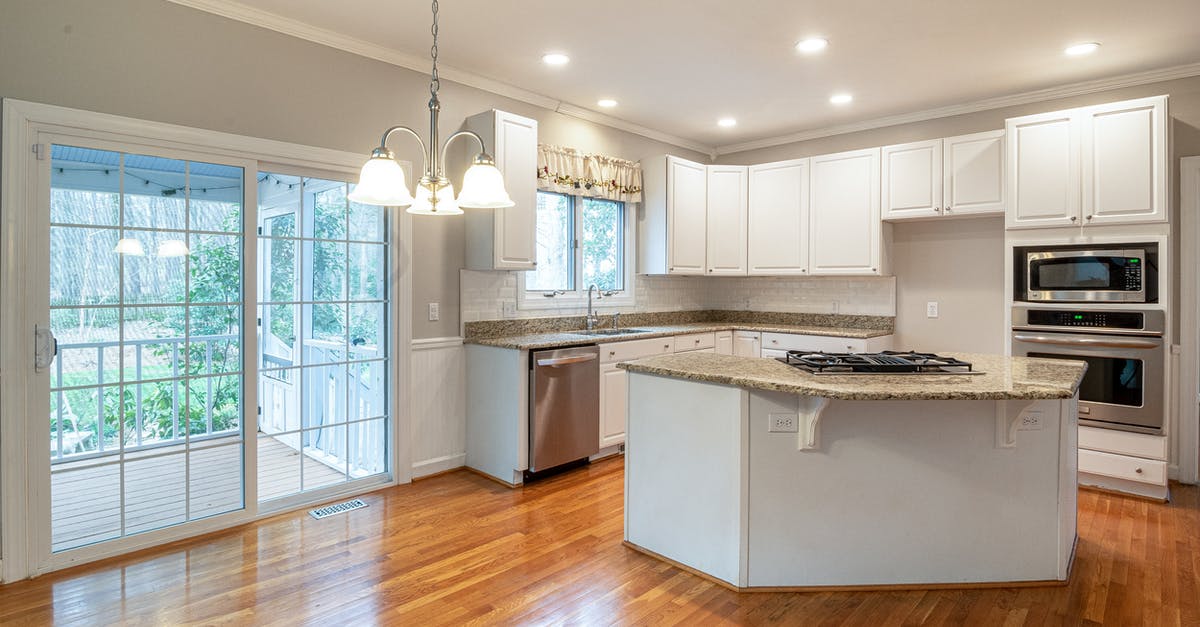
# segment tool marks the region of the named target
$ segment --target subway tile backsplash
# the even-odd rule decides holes
[[[635,278],[635,305],[610,308],[602,299],[595,304],[603,315],[619,311],[623,313],[704,310],[733,310],[880,316],[895,316],[895,277],[721,277],[639,276]],[[516,272],[462,270],[460,279],[462,322],[511,318],[535,318],[584,314],[586,306],[566,306],[549,309],[518,309]],[[516,315],[505,315],[506,306],[512,311]]]

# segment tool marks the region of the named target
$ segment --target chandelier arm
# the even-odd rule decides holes
[[[380,147],[387,151],[386,145],[388,140],[392,134],[398,131],[402,131],[407,133],[416,139],[420,146],[423,160],[423,172],[429,174],[429,153],[425,143],[418,133],[409,127],[401,125],[397,125],[387,129],[384,133],[380,143]]]
[[[474,132],[469,130],[461,130],[451,135],[442,146],[442,163],[447,163],[447,156],[450,145],[456,139],[463,136],[469,136],[474,138],[479,145],[481,153],[486,153],[486,148],[483,140],[481,136]]]

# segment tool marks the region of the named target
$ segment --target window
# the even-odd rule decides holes
[[[561,307],[565,301],[586,299],[588,288],[593,285],[610,300],[608,304],[631,304],[633,299],[630,272],[631,260],[625,243],[632,240],[625,203],[606,199],[537,191],[537,269],[524,273],[521,304],[523,308]]]

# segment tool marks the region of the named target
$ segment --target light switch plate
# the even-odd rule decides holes
[[[936,301],[927,301],[927,318],[939,318],[939,303]]]
[[[434,302],[428,303],[428,321],[438,321],[440,318],[440,303]]]

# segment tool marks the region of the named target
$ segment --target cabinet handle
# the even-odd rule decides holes
[[[948,206],[944,208],[944,211],[948,213],[952,211],[952,207]]]
[[[1070,219],[1070,221],[1074,222],[1077,221],[1077,217],[1075,216],[1071,216]]]
[[[942,212],[942,208],[940,207],[934,207],[935,212],[940,213]]]
[[[1135,469],[1135,473],[1140,474],[1141,474],[1143,473],[1143,469],[1140,467],[1136,468]]]
[[[708,272],[711,273],[713,272],[713,269],[709,268],[711,269],[708,269]]]
[[[1093,215],[1087,215],[1085,219],[1089,221],[1093,219]]]
[[[664,349],[668,349],[672,346],[669,344],[664,344]]]
[[[801,272],[802,273],[806,273],[807,271],[807,269],[803,269],[802,267]]]
[[[615,356],[616,352],[614,351],[609,351],[610,358],[611,356]]]
[[[872,272],[878,272],[877,268],[873,268],[875,267],[871,268]]]

